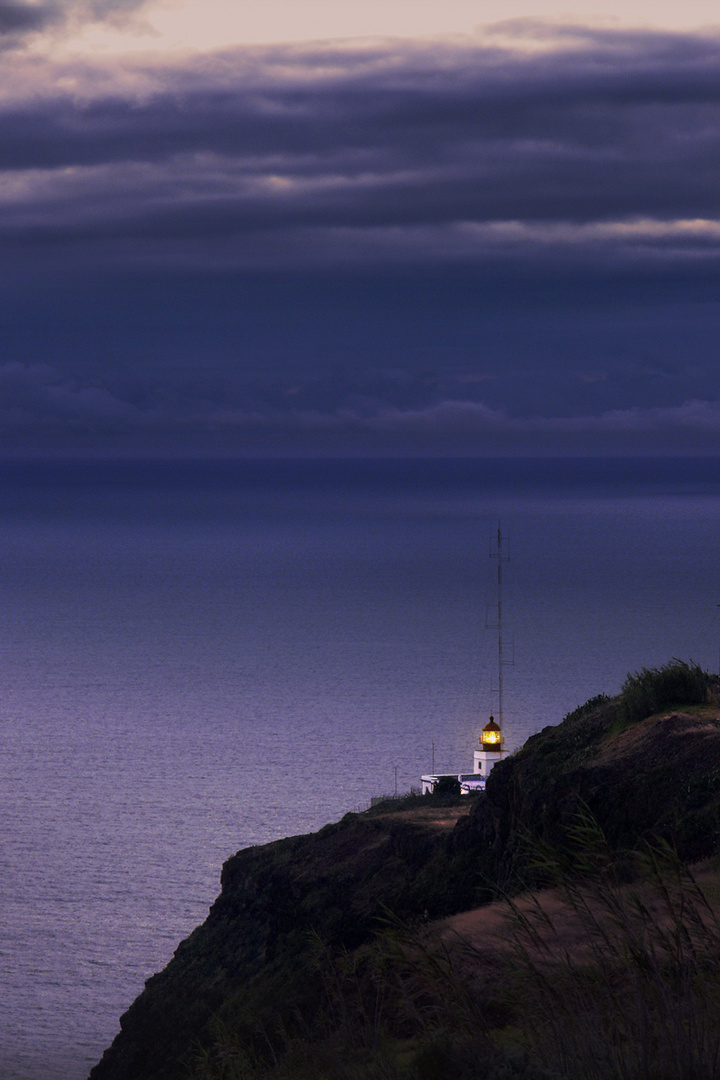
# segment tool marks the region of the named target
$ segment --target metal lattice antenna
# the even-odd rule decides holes
[[[498,725],[502,730],[503,724],[503,666],[507,663],[513,663],[504,659],[503,647],[502,618],[503,613],[502,598],[502,571],[503,563],[509,561],[510,555],[504,553],[503,544],[504,539],[499,522],[497,532],[496,549],[490,551],[490,558],[497,558],[497,619],[496,626],[498,635],[497,639],[498,657]]]

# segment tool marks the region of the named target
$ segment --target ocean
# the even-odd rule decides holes
[[[207,911],[218,891],[221,863],[238,848],[313,829],[369,804],[370,797],[416,786],[433,761],[438,771],[469,771],[480,728],[497,708],[496,585],[498,564],[488,556],[501,526],[511,558],[503,566],[504,680],[505,745],[512,749],[598,692],[617,693],[627,673],[678,657],[718,670],[720,632],[720,460],[563,460],[488,461],[0,462],[0,1075],[3,1080],[82,1080],[117,1032],[119,1016]]]

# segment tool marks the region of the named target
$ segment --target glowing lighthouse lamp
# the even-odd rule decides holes
[[[474,773],[486,780],[493,767],[506,751],[503,748],[504,740],[500,726],[496,723],[492,715],[489,721],[482,730],[479,741],[481,748],[474,751]]]

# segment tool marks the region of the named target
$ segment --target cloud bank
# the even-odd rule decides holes
[[[99,385],[83,385],[44,365],[0,365],[0,452],[14,456],[43,454],[50,450],[71,456],[78,453],[189,455],[286,454],[524,455],[570,453],[665,455],[714,453],[720,438],[720,401],[688,401],[676,406],[613,410],[597,415],[519,417],[468,398],[449,399],[427,392],[422,402],[408,386],[394,397],[364,394],[349,385],[329,399],[326,386],[243,387],[230,396],[156,386],[141,399],[131,399]]]
[[[49,72],[23,96],[22,61],[6,74],[0,96],[0,240],[16,254],[59,248],[75,268],[100,260],[200,266],[277,267],[332,264],[509,263],[535,259],[553,264],[700,266],[716,256],[720,242],[720,192],[715,175],[720,143],[720,38],[670,34],[584,31],[578,40],[546,28],[545,48],[535,52],[467,45],[378,43],[373,46],[236,50],[154,67],[127,64],[111,72],[86,65]],[[22,5],[5,9],[8,23],[32,16]]]
[[[98,447],[98,451],[376,453],[715,452],[717,448],[720,216],[720,36],[514,25],[478,41],[374,42],[235,49],[160,60],[57,61],[10,49],[0,77],[0,441],[7,452]],[[33,6],[33,18],[110,17],[133,6],[99,5],[78,8]],[[0,6],[8,34],[31,29],[29,7]]]

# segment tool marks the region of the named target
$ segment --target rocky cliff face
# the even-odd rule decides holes
[[[419,798],[398,811],[352,814],[316,833],[239,852],[223,868],[221,892],[205,923],[180,945],[168,968],[154,977],[121,1021],[121,1033],[91,1073],[92,1080],[167,1080],[187,1076],[182,1063],[192,1046],[202,1045],[214,1023],[230,1016],[248,1041],[268,1037],[292,1015],[316,1008],[325,990],[317,974],[317,949],[335,957],[363,946],[391,912],[407,921],[427,921],[472,908],[492,898],[495,885],[510,891],[531,873],[526,850],[533,838],[558,844],[582,807],[592,812],[613,847],[631,846],[641,836],[665,836],[686,860],[696,860],[717,850],[720,827],[720,725],[713,681],[704,676],[701,690],[693,693],[689,707],[660,708],[646,717],[629,714],[626,698],[594,701],[529,740],[523,749],[495,767],[485,793],[452,812]]]
[[[121,1019],[121,1033],[91,1074],[93,1080],[147,1080],[186,1075],[178,1063],[216,1014],[248,1011],[248,1025],[266,1031],[299,1007],[309,1008],[322,987],[313,985],[312,956],[318,945],[333,952],[352,949],[364,942],[390,910],[402,917],[436,917],[474,905],[478,885],[474,868],[474,835],[456,844],[455,830],[442,822],[452,812],[443,807],[413,813],[349,815],[319,832],[241,851],[223,866],[220,895],[204,924],[180,945],[167,969],[149,980],[143,993]]]

